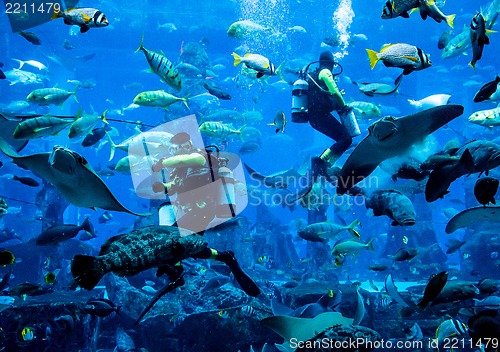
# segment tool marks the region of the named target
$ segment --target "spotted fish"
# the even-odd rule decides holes
[[[181,78],[178,71],[173,64],[165,55],[162,51],[158,52],[151,50],[146,49],[143,45],[144,35],[139,46],[135,52],[142,50],[144,53],[152,71],[156,74],[161,77],[162,80],[178,91],[182,90],[182,85]]]
[[[71,264],[71,273],[80,287],[89,290],[94,288],[106,273],[112,272],[120,276],[131,276],[145,270],[167,264],[174,264],[194,255],[206,247],[207,243],[198,235],[193,235],[181,237],[177,227],[165,226],[147,226],[130,232],[109,238],[101,247],[100,253],[97,257],[82,255],[75,255]]]

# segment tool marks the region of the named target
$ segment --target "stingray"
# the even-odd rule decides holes
[[[285,344],[293,339],[297,341],[306,341],[314,337],[329,328],[338,325],[352,325],[353,319],[344,317],[338,312],[325,312],[313,318],[301,318],[285,316],[273,316],[261,320],[261,325],[272,330],[285,339]]]
[[[14,132],[17,127],[23,120],[22,118],[8,118],[1,114],[0,115],[0,137],[2,138],[9,144],[13,147],[15,151],[20,152],[27,144],[29,140],[18,140],[13,137]]]
[[[455,215],[448,223],[445,229],[446,234],[450,234],[461,228],[468,227],[476,223],[481,222],[500,222],[500,206],[494,206],[488,207],[480,206],[467,209]]]
[[[289,183],[291,182],[297,183],[299,178],[303,176],[293,168],[288,170],[279,172],[268,176],[263,175],[258,172],[250,167],[246,164],[243,164],[253,179],[260,182],[269,187],[276,188],[287,188]]]
[[[410,307],[409,305],[402,296],[399,292],[393,281],[392,274],[388,274],[386,277],[385,282],[385,289],[392,299],[404,307]]]
[[[51,183],[68,202],[76,206],[90,208],[94,209],[99,208],[107,210],[126,212],[134,215],[145,216],[150,215],[136,213],[127,209],[118,201],[105,184],[97,175],[85,158],[73,151],[60,146],[54,146],[53,151],[49,152],[24,156],[20,156],[8,146],[6,142],[0,138],[0,149],[4,154],[13,159],[13,162],[21,168],[28,169],[40,177]]]
[[[388,116],[382,118],[371,125],[368,129],[368,135],[355,149],[344,164],[339,177],[337,187],[337,194],[342,195],[346,193],[351,187],[363,180],[373,172],[381,162],[387,159],[401,155],[409,149],[414,144],[421,141],[427,136],[459,116],[463,114],[464,108],[460,105],[447,105],[436,107],[399,118]]]

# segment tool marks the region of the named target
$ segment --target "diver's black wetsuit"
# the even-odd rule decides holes
[[[330,148],[334,156],[338,158],[348,149],[352,142],[352,138],[345,127],[330,113],[335,110],[340,111],[344,106],[338,106],[332,95],[328,94],[328,89],[325,83],[319,79],[319,74],[322,68],[318,68],[317,70],[310,74],[314,82],[308,77],[309,88],[308,95],[308,112],[310,125],[316,130],[336,141]],[[317,84],[326,91],[322,91]]]
[[[205,166],[176,167],[171,174],[171,178],[178,177],[180,183],[172,190],[178,193],[178,201],[181,206],[188,206],[183,216],[177,220],[177,223],[183,224],[184,229],[192,230],[200,235],[204,235],[204,231],[196,231],[189,228],[189,223],[199,228],[201,223],[205,229],[216,216],[216,206],[214,198],[214,194],[212,194],[210,188],[203,194],[203,187],[215,181],[217,177],[218,160],[212,155],[201,149],[192,149],[188,153],[198,153],[204,156],[207,161]],[[201,207],[200,201],[205,203]],[[210,164],[207,160],[210,156]],[[188,192],[192,190],[196,190],[196,192]],[[186,223],[185,219],[191,220]],[[212,169],[210,167],[211,163]]]

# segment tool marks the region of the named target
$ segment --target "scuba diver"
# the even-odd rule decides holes
[[[319,61],[319,67],[312,74],[307,73],[310,64],[306,67],[307,82],[302,81],[306,86],[307,91],[302,93],[307,95],[307,118],[310,124],[314,129],[335,140],[335,143],[324,151],[319,157],[313,157],[311,161],[312,173],[313,181],[319,176],[323,176],[330,182],[334,181],[327,171],[352,144],[352,138],[361,134],[354,114],[352,110],[345,102],[342,95],[337,86],[334,77],[342,72],[335,74],[332,73],[335,65],[342,67],[335,62],[332,52],[328,51],[324,51],[320,54]],[[339,115],[341,123],[331,115],[331,111],[337,111]],[[297,111],[293,100],[292,102],[292,121],[294,116],[293,111]]]
[[[170,139],[172,157],[162,158],[152,166],[152,172],[160,172],[164,168],[174,168],[169,177],[173,180],[167,183],[157,182],[153,183],[153,191],[157,193],[164,192],[169,197],[177,193],[176,206],[184,213],[172,226],[180,226],[202,236],[210,222],[217,216],[228,217],[225,210],[220,208],[231,208],[232,204],[228,199],[224,207],[222,207],[213,191],[204,186],[208,185],[220,176],[213,176],[226,166],[228,160],[224,158],[219,158],[208,151],[209,146],[204,150],[195,148],[188,133],[179,132]],[[260,290],[253,280],[241,269],[232,251],[220,251],[210,248],[206,248],[192,258],[197,259],[210,259],[220,261],[228,265],[236,280],[247,294],[251,296],[256,296],[260,295]],[[168,292],[184,284],[182,276],[184,270],[180,262],[174,266],[165,265],[158,268],[157,275],[167,274],[170,279]],[[167,200],[160,208],[160,225],[171,225],[164,223],[162,217],[165,211],[173,205]],[[218,168],[218,172],[212,169]]]

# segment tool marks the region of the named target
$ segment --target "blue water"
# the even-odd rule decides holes
[[[73,92],[75,86],[67,80],[93,81],[95,88],[77,90],[78,103],[71,97],[61,106],[40,107],[34,104],[20,111],[19,115],[35,113],[74,116],[80,108],[89,113],[101,114],[107,109],[111,124],[120,133],[112,139],[117,143],[134,134],[134,121],[154,126],[193,114],[202,122],[200,114],[224,109],[240,111],[253,110],[263,113],[262,121],[248,125],[262,132],[262,146],[254,153],[241,156],[242,160],[264,176],[299,166],[331,145],[332,141],[311,128],[309,124],[291,123],[291,84],[282,90],[270,85],[281,80],[277,75],[265,82],[249,79],[242,86],[235,82],[241,68],[233,66],[232,51],[262,54],[277,67],[285,60],[302,59],[306,62],[316,61],[322,49],[320,45],[324,38],[341,34],[347,39],[356,34],[365,34],[368,40],[332,49],[344,69],[337,85],[346,92],[343,98],[369,102],[379,105],[383,115],[401,117],[417,111],[406,100],[418,100],[433,94],[451,94],[451,103],[465,106],[464,114],[434,134],[425,144],[427,154],[440,151],[449,140],[458,138],[460,146],[473,139],[496,139],[498,131],[471,124],[466,120],[473,112],[496,107],[491,103],[474,104],[472,98],[483,84],[493,80],[498,72],[498,34],[490,35],[491,43],[485,47],[482,59],[478,62],[476,75],[467,65],[472,55],[470,48],[464,55],[442,60],[437,44],[439,36],[450,28],[443,22],[439,24],[430,18],[423,22],[417,11],[409,19],[397,18],[383,21],[380,17],[384,1],[244,1],[194,1],[80,2],[78,6],[96,7],[105,13],[110,23],[107,28],[93,28],[83,34],[60,19],[30,29],[41,39],[42,45],[36,47],[12,31],[6,14],[0,15],[0,61],[5,72],[18,67],[14,59],[39,61],[48,67],[47,73],[25,64],[23,70],[45,76],[44,84],[32,85],[20,83],[11,86],[7,80],[0,81],[0,106],[23,100],[34,89],[56,86]],[[472,205],[464,193],[471,193],[476,176],[460,179],[453,184],[447,197],[432,204],[427,204],[422,193],[411,196],[417,212],[417,224],[414,228],[393,230],[388,217],[370,217],[363,203],[352,205],[344,212],[331,205],[327,213],[328,219],[339,223],[339,217],[348,223],[360,218],[362,239],[380,238],[376,251],[347,261],[336,273],[340,280],[367,280],[372,277],[365,267],[385,258],[404,245],[401,238],[407,235],[411,246],[426,246],[417,239],[425,231],[432,233],[443,252],[449,237],[443,230],[448,220],[441,209],[453,207],[459,212]],[[223,64],[226,68],[216,71],[218,76],[207,79],[231,94],[232,100],[219,100],[219,107],[204,110],[194,104],[189,109],[179,102],[166,111],[159,108],[142,107],[123,111],[141,91],[162,89],[179,97],[192,97],[205,91],[201,86],[204,77],[189,80],[191,84],[178,93],[154,74],[146,72],[149,66],[142,52],[134,53],[143,35],[145,48],[163,52],[175,65],[185,44],[206,39],[205,50],[212,64]],[[381,62],[371,71],[365,48],[379,51],[384,44],[400,42],[415,45],[431,56],[432,66],[404,77],[398,95],[370,98],[363,95],[351,81],[393,83],[401,69],[385,67]],[[0,194],[12,208],[21,207],[20,211],[4,215],[0,220],[1,229],[15,229],[24,244],[41,234],[40,209],[35,205],[38,188],[31,188],[4,177],[0,179]],[[18,154],[25,155],[51,151],[54,145],[62,145],[84,156],[95,169],[103,168],[127,155],[118,150],[113,161],[108,161],[109,146],[103,140],[99,151],[96,146],[82,148],[81,139],[69,140],[66,129],[56,135],[33,140]],[[80,224],[89,215],[98,237],[87,242],[97,253],[102,243],[112,236],[132,230],[137,217],[115,211],[110,222],[100,225],[97,220],[104,210],[92,210],[69,205],[64,213],[64,224]],[[116,197],[128,208],[138,212],[157,211],[148,201],[135,195],[131,175],[117,173],[102,179]],[[270,205],[265,208],[292,234],[299,257],[305,260],[310,254],[307,243],[296,236],[295,222],[307,219],[307,210],[297,204],[295,210]],[[232,22],[245,19],[270,27],[278,34],[258,41],[231,38],[225,33]],[[448,0],[442,9],[445,14],[457,14],[453,36],[461,32],[480,8],[487,9],[490,1],[465,2]],[[251,270],[260,255],[270,255],[275,248],[267,246],[267,252],[245,252],[236,247],[237,256],[244,257],[245,269],[255,281],[263,283],[260,272]],[[38,265],[44,261],[42,254],[30,273],[15,270],[9,286],[35,279],[43,281]],[[10,163],[10,159],[2,154],[0,176],[10,174],[40,178]],[[267,126],[279,110],[284,111],[288,120],[284,133],[275,134],[274,128]],[[258,207],[251,202],[241,214],[253,225],[259,224]],[[446,257],[442,267],[460,268],[465,251]],[[227,152],[237,153],[243,143],[237,137],[224,143]],[[396,186],[388,174],[379,170],[381,189]],[[366,136],[369,124],[375,121],[360,120],[362,135],[354,138],[355,145]],[[59,268],[69,277],[69,257],[63,259]],[[307,33],[292,33],[288,28],[301,25]],[[175,30],[156,27],[166,23],[175,24]],[[0,245],[5,248],[19,244],[18,239]],[[83,61],[74,57],[95,54],[91,60]],[[140,83],[140,89],[125,89],[130,83]],[[65,39],[75,48],[67,51],[63,46]],[[428,275],[419,278],[418,274],[409,281],[428,280]],[[395,241],[386,252],[384,241]],[[341,167],[352,148],[337,163]],[[234,127],[239,129],[244,123],[235,122]],[[486,249],[485,258],[491,261],[490,253]],[[279,269],[285,268],[286,263],[277,263]],[[327,190],[333,195],[335,190],[328,185]],[[497,278],[498,273],[489,273],[491,278]],[[341,19],[333,19],[337,10]],[[247,184],[253,183],[246,173]],[[464,231],[455,238],[462,239]],[[215,141],[206,139],[207,144]]]

